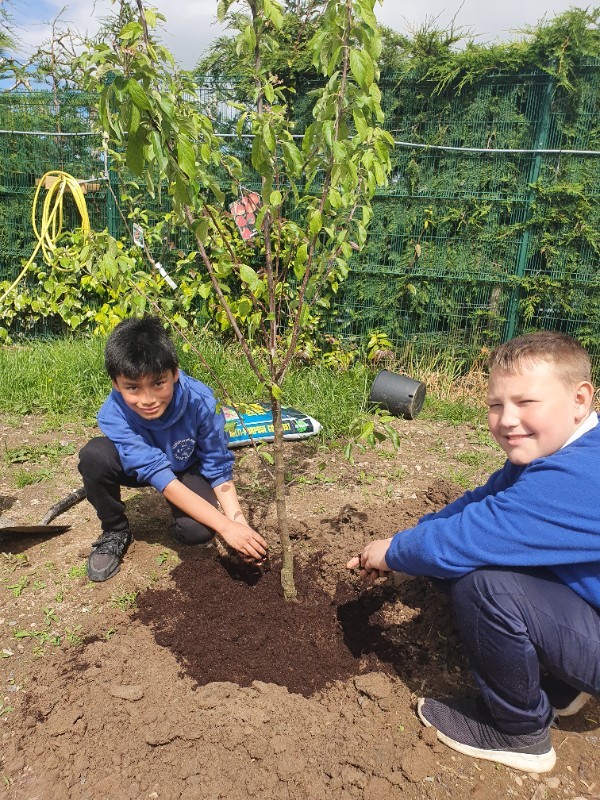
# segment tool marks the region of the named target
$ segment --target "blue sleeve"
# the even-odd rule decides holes
[[[463,511],[466,506],[475,502],[479,502],[489,495],[494,495],[503,490],[513,483],[518,475],[523,469],[523,467],[515,467],[507,461],[503,468],[493,473],[485,484],[473,490],[468,491],[439,511],[427,514],[420,518],[418,524],[427,520],[447,518]]]
[[[555,566],[567,563],[592,563],[600,560],[600,490],[597,466],[592,463],[584,464],[567,449],[533,462],[523,469],[514,483],[492,494],[474,493],[472,501],[465,504],[462,497],[449,517],[440,513],[422,521],[414,528],[398,533],[393,537],[385,561],[391,569],[411,574],[443,578],[456,578],[482,566],[528,567],[533,566]]]
[[[222,411],[216,412],[217,401],[212,394],[209,401],[206,397],[205,402],[198,405],[197,414],[197,432],[196,455],[200,464],[200,472],[213,488],[233,478],[234,455],[228,448],[228,435],[225,431],[225,419]]]

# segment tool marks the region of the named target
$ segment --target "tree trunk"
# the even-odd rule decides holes
[[[286,601],[296,600],[297,595],[294,578],[293,550],[289,535],[285,491],[285,471],[283,430],[280,401],[271,395],[271,400],[274,431],[274,460],[276,503],[276,508],[278,529],[282,550],[282,556],[281,583]]]

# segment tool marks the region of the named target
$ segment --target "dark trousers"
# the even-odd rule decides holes
[[[476,681],[498,726],[507,733],[522,734],[539,730],[552,723],[553,713],[547,695],[540,689],[540,667],[579,690],[600,695],[600,612],[560,581],[547,569],[510,569],[486,568],[477,570],[451,582],[450,589],[458,629]]]
[[[96,511],[103,531],[118,531],[127,529],[129,525],[125,510],[125,505],[121,499],[121,486],[134,488],[148,485],[137,480],[135,476],[125,474],[115,445],[106,437],[96,437],[83,447],[80,452],[79,470],[82,476],[87,498]],[[208,542],[214,535],[214,531],[189,517],[174,505],[169,503],[174,520],[172,534],[177,541],[183,544],[198,544]],[[191,469],[175,475],[182,483],[213,506],[217,507],[216,495],[207,481],[199,474],[197,465]]]

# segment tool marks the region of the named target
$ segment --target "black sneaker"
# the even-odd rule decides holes
[[[132,539],[130,531],[126,529],[122,531],[105,531],[92,545],[92,551],[88,559],[87,573],[90,580],[98,582],[104,581],[115,575],[119,570],[122,557],[126,551]]]
[[[561,717],[566,717],[575,715],[582,709],[591,698],[591,695],[576,688],[551,674],[548,674],[541,679],[541,688],[545,691],[552,706],[556,714]]]
[[[550,771],[555,765],[556,755],[551,742],[549,727],[532,734],[515,735],[502,732],[495,725],[483,701],[469,698],[453,698],[440,701],[423,698],[418,700],[417,710],[418,716],[426,726],[436,728],[438,739],[453,749],[463,754],[500,763],[515,769],[538,773]]]

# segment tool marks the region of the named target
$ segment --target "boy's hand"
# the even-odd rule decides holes
[[[244,522],[240,522],[229,520],[220,532],[221,536],[227,544],[239,553],[242,558],[246,561],[260,564],[265,560],[268,550],[268,546],[263,537],[251,528]]]
[[[384,577],[392,571],[388,566],[385,560],[385,556],[389,548],[392,537],[386,539],[374,541],[365,546],[361,553],[350,560],[347,564],[347,568],[351,570],[359,568],[362,577],[367,577],[374,580],[380,577]]]

